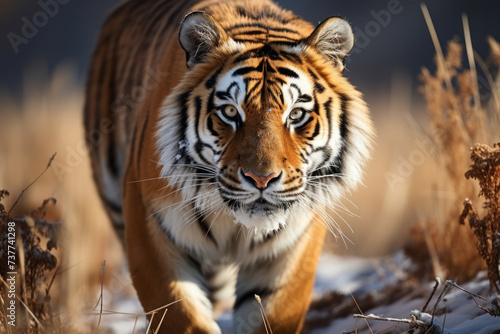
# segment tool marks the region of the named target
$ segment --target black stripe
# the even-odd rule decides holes
[[[236,63],[244,61],[249,59],[260,58],[266,57],[272,60],[283,60],[283,57],[275,50],[268,44],[267,44],[262,47],[257,49],[253,49],[246,52],[238,56],[234,61],[234,63]]]
[[[320,125],[319,121],[317,121],[315,127],[313,134],[309,137],[308,137],[305,139],[312,140],[319,134],[320,130]]]
[[[143,37],[139,39],[141,45],[134,44],[133,47],[128,47],[129,54],[127,54],[125,65],[120,73],[123,77],[118,79],[117,82],[125,82],[122,92],[131,92],[134,87],[142,85],[139,79],[142,73],[136,76],[136,72],[142,71],[144,64],[143,59],[145,55],[145,42],[152,34],[153,29],[157,27],[155,26],[164,19],[166,14],[171,10],[171,5],[165,2],[159,2],[156,7],[150,9],[145,6],[145,10],[148,9],[146,15],[154,14],[155,16],[146,20],[139,20],[140,24],[149,23],[147,26],[135,26],[133,31],[130,34],[130,38],[134,39],[135,35],[139,35]],[[129,13],[125,19],[130,19],[131,14]],[[126,76],[128,80],[122,80]],[[139,15],[135,12],[136,17]]]
[[[245,61],[252,58],[256,58],[257,57],[255,54],[254,50],[251,51],[247,52],[246,52],[240,55],[235,59],[233,63],[236,64],[240,62]]]
[[[251,30],[249,31],[245,31],[237,34],[240,35],[256,35],[265,34],[268,32],[264,30]],[[236,35],[237,36],[232,36],[234,37],[238,36]]]
[[[277,80],[275,81],[277,82],[281,84],[281,85],[285,85],[286,83],[286,81],[280,78],[277,77],[273,79]],[[283,95],[282,93],[281,95]]]
[[[139,147],[137,149],[137,174],[140,175],[141,175],[140,168],[141,168],[141,164],[139,163],[142,159],[141,158],[142,150],[144,146],[143,143],[145,138],[146,130],[147,125],[149,121],[149,111],[145,116],[145,120],[142,126],[141,131],[142,131],[141,134],[139,143]]]
[[[218,137],[219,135],[219,134],[214,128],[213,122],[211,117],[208,117],[207,123],[207,127],[210,132],[213,136]]]
[[[120,167],[118,163],[118,159],[117,157],[115,143],[115,139],[113,133],[112,133],[108,135],[107,160],[107,164],[109,172],[110,170],[111,175],[115,177],[115,178],[119,177],[120,171]]]
[[[268,41],[267,40],[267,39],[258,40],[254,39],[235,38],[233,39],[237,42],[243,43],[247,43],[262,44]],[[285,40],[273,40],[273,41],[269,43],[279,45],[295,46],[297,44],[296,42],[292,42]]]
[[[232,96],[230,91],[234,86],[238,86],[236,82],[232,82],[225,91],[217,91],[215,94],[219,99],[224,100],[235,99],[235,96]],[[237,91],[238,93],[239,89],[239,87]],[[209,111],[212,109],[208,109]],[[234,77],[234,74],[233,75]]]
[[[204,276],[201,262],[196,259],[195,257],[190,254],[188,250],[187,249],[184,253],[184,255],[188,263],[192,268],[196,270],[199,275],[200,278],[203,278]],[[206,288],[204,280],[202,280],[202,286],[199,288]]]
[[[201,211],[195,208],[195,217],[196,215],[198,225],[202,231],[202,233],[212,241],[216,247],[218,246],[217,242],[210,230],[209,225],[208,226],[206,222],[206,218],[201,212]]]
[[[308,117],[310,118],[306,120],[305,123],[300,126],[301,127],[296,130],[298,131],[305,130],[305,126],[314,120],[314,118],[312,117]],[[308,139],[310,138],[305,138]]]
[[[232,75],[233,77],[238,76],[246,75],[246,74],[257,71],[257,72],[262,73],[263,71],[264,65],[264,61],[262,61],[255,67],[243,67],[235,71]]]
[[[339,94],[341,105],[340,123],[339,125],[341,138],[343,139],[344,143],[346,143],[346,139],[348,134],[348,128],[347,109],[347,105],[350,101],[350,99],[344,94]]]
[[[314,80],[318,80],[319,79],[317,75],[316,75],[309,67],[308,72]]]
[[[237,210],[241,207],[241,203],[236,200],[226,197],[222,197],[223,200],[229,208],[236,211]]]
[[[275,193],[284,194],[286,194],[297,190],[301,188],[302,186],[302,184],[299,185],[294,187],[279,191],[275,191]]]
[[[175,239],[173,235],[163,224],[162,220],[159,219],[160,217],[158,213],[154,213],[150,215],[155,221],[162,231],[167,237],[169,239],[175,244],[176,244]],[[145,207],[144,210],[146,210]]]
[[[332,100],[330,97],[328,101],[324,103],[325,115],[326,113],[328,128],[328,132],[327,143],[331,143],[330,142],[332,135],[333,128],[332,117],[331,106]],[[314,150],[313,153],[319,152],[323,152],[324,156],[324,160],[318,165],[316,169],[320,172],[318,175],[323,175],[320,170],[326,165],[328,164],[332,155],[332,151],[330,147],[328,146],[324,146]]]
[[[253,22],[255,23],[248,23],[238,24],[228,28],[229,31],[240,28],[253,28],[258,27],[269,31],[282,32],[294,33],[300,36],[298,32],[295,30],[284,28],[280,28],[272,27],[259,23]]]
[[[254,11],[247,11],[244,7],[238,6],[236,8],[237,12],[240,16],[254,20],[260,20],[264,19],[269,18],[273,20],[278,21],[282,24],[287,24],[289,21],[275,12],[272,12],[270,8],[269,7],[265,7],[263,11],[258,12]]]
[[[274,240],[281,230],[282,229],[277,229],[279,230],[274,230],[264,235],[262,240],[257,241],[254,239],[251,240],[249,248],[250,251],[253,251],[255,247],[264,245],[265,244],[272,240]]]
[[[347,112],[347,105],[350,100],[345,94],[338,94],[341,102],[341,113],[339,116],[339,131],[341,136],[342,142],[341,147],[337,156],[334,163],[326,167],[319,169],[312,173],[313,176],[335,175],[339,175],[343,173],[345,156],[347,152],[348,121]],[[325,108],[330,108],[330,100],[325,103]],[[342,183],[344,178],[340,177],[341,178],[335,178],[338,182]],[[327,116],[331,114],[331,112],[327,112]]]
[[[268,97],[270,96],[274,102],[279,105],[280,104],[280,100],[279,102],[278,98],[274,92],[269,89],[273,86],[269,86],[269,88],[267,90],[269,96]]]
[[[222,70],[222,67],[220,67],[205,83],[205,87],[208,89],[210,89],[214,87],[216,82],[217,82],[218,77],[220,74]]]
[[[295,71],[282,67],[278,67],[277,69],[280,74],[290,77],[294,78],[298,78],[299,77],[297,73]]]
[[[202,152],[204,147],[210,148],[215,154],[215,150],[209,145],[203,142],[200,137],[199,132],[199,125],[201,113],[202,105],[202,101],[200,96],[196,96],[195,99],[195,106],[196,112],[195,121],[196,119],[195,128],[195,132],[197,140],[197,141],[194,146],[194,148],[200,158],[205,164],[210,165],[210,164],[204,157],[201,153]]]
[[[319,82],[315,82],[314,88],[315,86],[315,88],[320,94],[324,92],[325,89],[323,85],[322,86]]]
[[[241,192],[242,190],[228,183],[220,176],[218,178],[218,182],[222,185],[228,190],[233,191],[237,191]],[[227,179],[227,176],[226,177]]]
[[[212,91],[209,96],[207,103],[207,106],[206,111],[208,115],[211,111],[215,109],[214,104],[214,99],[215,91]]]
[[[332,134],[333,127],[332,118],[332,112],[331,110],[332,98],[329,98],[327,102],[324,103],[324,107],[326,115],[328,122],[328,127],[329,125],[328,132],[328,136],[327,141],[329,144]]]
[[[319,104],[317,100],[317,97],[315,92],[313,92],[314,96],[314,103],[313,107],[312,112],[318,115],[318,116],[320,115]],[[327,117],[329,117],[328,112],[327,110],[326,114],[327,112]]]
[[[187,112],[188,107],[187,105],[189,98],[190,92],[188,91],[178,96],[177,101],[181,108],[179,124],[178,125],[180,129],[180,133],[182,134],[181,138],[183,139],[185,138],[188,125],[187,123],[188,119],[188,110]]]
[[[299,41],[296,39],[291,37],[287,37],[282,35],[278,35],[270,34],[269,33],[268,38],[271,38],[279,40],[281,39],[284,40],[288,42],[296,43]],[[272,40],[272,42],[275,42],[275,40]]]
[[[299,55],[292,53],[284,51],[281,51],[279,54],[284,58],[294,63],[301,64],[303,63],[301,58]]]
[[[259,295],[262,299],[264,299],[269,296],[275,292],[275,290],[265,287],[261,287],[263,288],[255,288],[237,296],[234,306],[235,311],[236,310],[243,305],[242,304],[250,299],[255,300],[255,295]]]
[[[299,96],[296,102],[296,103],[300,103],[301,102],[306,103],[312,101],[312,97],[310,95],[306,94],[303,94]]]
[[[300,152],[300,156],[303,163],[305,164],[309,164],[309,161],[306,157],[302,152]]]
[[[256,90],[261,86],[261,82],[258,83],[253,86],[253,87],[248,90],[246,94],[244,99],[244,103],[247,103],[249,98],[251,97],[255,90]],[[248,84],[250,80],[245,79],[245,83],[246,87],[250,86]]]
[[[99,193],[102,201],[103,201],[107,208],[116,213],[122,213],[122,207],[121,203],[117,203],[105,197],[100,191],[100,189],[99,188]]]

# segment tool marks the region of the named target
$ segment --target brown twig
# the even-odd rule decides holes
[[[105,268],[106,260],[104,260],[101,265],[101,283],[100,300],[100,309],[98,321],[97,330],[99,329],[101,321],[103,309],[103,285]]]
[[[436,277],[435,279],[435,283],[432,291],[430,295],[422,309],[422,312],[426,312],[426,309],[428,305],[435,293],[440,284],[440,280],[439,277]]]
[[[357,308],[361,314],[362,315],[364,315],[360,307],[357,302],[352,293],[351,292],[351,296]],[[365,322],[367,326],[371,333],[372,334],[373,334],[373,332],[366,318],[365,317]],[[356,318],[356,314],[353,318]]]
[[[56,151],[51,157],[47,165],[43,171],[26,187],[22,190],[18,197],[8,212],[8,214],[10,214],[17,204],[22,196],[23,196],[24,192],[26,192],[42,175],[50,168],[51,164],[57,153]]]
[[[255,294],[254,296],[257,301],[259,304],[260,308],[261,316],[263,320],[266,331],[267,334],[273,334],[270,324],[264,309],[262,303],[261,299],[259,295]]]

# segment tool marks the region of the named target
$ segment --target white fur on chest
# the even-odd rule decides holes
[[[200,226],[192,206],[183,209],[171,204],[164,204],[171,207],[166,210],[160,211],[159,218],[163,230],[168,231],[177,246],[188,251],[195,256],[202,262],[241,265],[249,265],[260,260],[270,259],[291,248],[303,234],[311,222],[311,214],[304,210],[295,210],[294,214],[290,214],[286,225],[277,232],[265,232],[261,230],[249,228],[235,222],[235,217],[226,210],[215,211],[206,217],[203,222],[208,229],[208,233]]]

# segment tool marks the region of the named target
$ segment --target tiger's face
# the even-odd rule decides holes
[[[168,123],[177,124],[182,134],[177,148],[159,142],[164,174],[175,184],[184,189],[183,193],[200,211],[209,214],[221,208],[231,213],[237,222],[248,227],[270,231],[286,226],[288,220],[301,211],[313,210],[320,205],[330,207],[329,201],[358,181],[360,172],[355,160],[367,159],[355,155],[369,146],[369,133],[361,134],[363,125],[348,134],[348,127],[356,124],[356,113],[348,110],[357,106],[364,112],[366,108],[359,95],[341,74],[342,66],[338,59],[329,59],[304,43],[289,45],[275,43],[245,46],[229,41],[218,48],[225,50],[215,54],[216,65],[207,57],[197,69],[196,63],[190,71],[204,71],[197,81],[185,80],[189,85],[180,90],[183,94],[173,94],[177,98],[168,100],[159,136]],[[354,140],[360,140],[357,147],[350,147]],[[182,176],[191,174],[191,179]],[[182,114],[187,113],[187,120]]]

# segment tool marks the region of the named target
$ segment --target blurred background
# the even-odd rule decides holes
[[[0,5],[0,31],[3,36],[0,43],[0,64],[1,68],[0,85],[5,93],[14,98],[20,98],[27,75],[38,67],[42,74],[51,75],[61,63],[69,63],[74,66],[79,84],[84,82],[89,59],[102,22],[109,13],[121,1],[107,0],[96,1],[62,0],[58,12],[46,20],[38,14],[44,8],[39,4],[51,1],[3,0]],[[376,91],[388,86],[395,71],[402,71],[415,78],[422,66],[432,66],[432,59],[434,51],[420,8],[420,2],[409,0],[370,0],[348,1],[310,0],[306,1],[288,0],[277,2],[283,7],[291,10],[305,19],[315,24],[330,16],[341,16],[346,18],[353,26],[357,35],[357,51],[351,55],[347,73],[354,83],[367,95],[367,100],[377,96]],[[462,39],[461,13],[468,13],[474,47],[482,55],[487,49],[485,35],[497,35],[500,30],[497,14],[500,7],[500,3],[486,0],[434,0],[427,3],[441,41],[446,41],[456,36]],[[32,23],[37,20],[41,27],[17,46],[18,51],[13,47],[8,35],[12,33],[22,37],[23,17]],[[392,13],[387,18],[383,13],[392,8]]]
[[[84,85],[89,62],[100,27],[107,15],[121,1],[107,0],[58,0],[56,9],[47,6],[51,1],[1,0],[0,5],[0,77],[0,189],[8,189],[12,195],[3,202],[10,208],[22,189],[44,169],[51,155],[58,152],[51,168],[23,197],[14,211],[21,215],[39,206],[44,198],[55,197],[59,202],[52,208],[50,219],[63,221],[64,228],[63,261],[71,286],[63,297],[67,301],[78,301],[80,309],[94,303],[101,272],[101,263],[104,259],[109,272],[107,284],[116,285],[126,293],[134,294],[120,264],[122,260],[121,250],[97,199],[84,148],[82,117]],[[330,16],[343,16],[352,24],[356,35],[355,47],[347,62],[346,75],[364,94],[371,109],[378,135],[374,156],[367,170],[365,184],[343,202],[356,217],[339,212],[338,222],[351,242],[336,242],[332,236],[327,251],[358,256],[384,256],[400,248],[413,224],[433,214],[433,203],[437,197],[448,198],[450,189],[439,189],[439,175],[434,173],[435,161],[428,153],[425,133],[429,131],[424,100],[418,91],[420,70],[424,67],[435,70],[434,58],[435,50],[418,1],[406,0],[380,0],[342,1],[320,0],[288,0],[277,3],[315,24]],[[467,13],[474,50],[485,59],[489,53],[486,36],[500,37],[499,11],[500,2],[481,0],[435,0],[427,2],[442,48],[452,38],[464,44],[462,13]],[[492,94],[484,75],[478,74],[481,101],[487,104]]]

